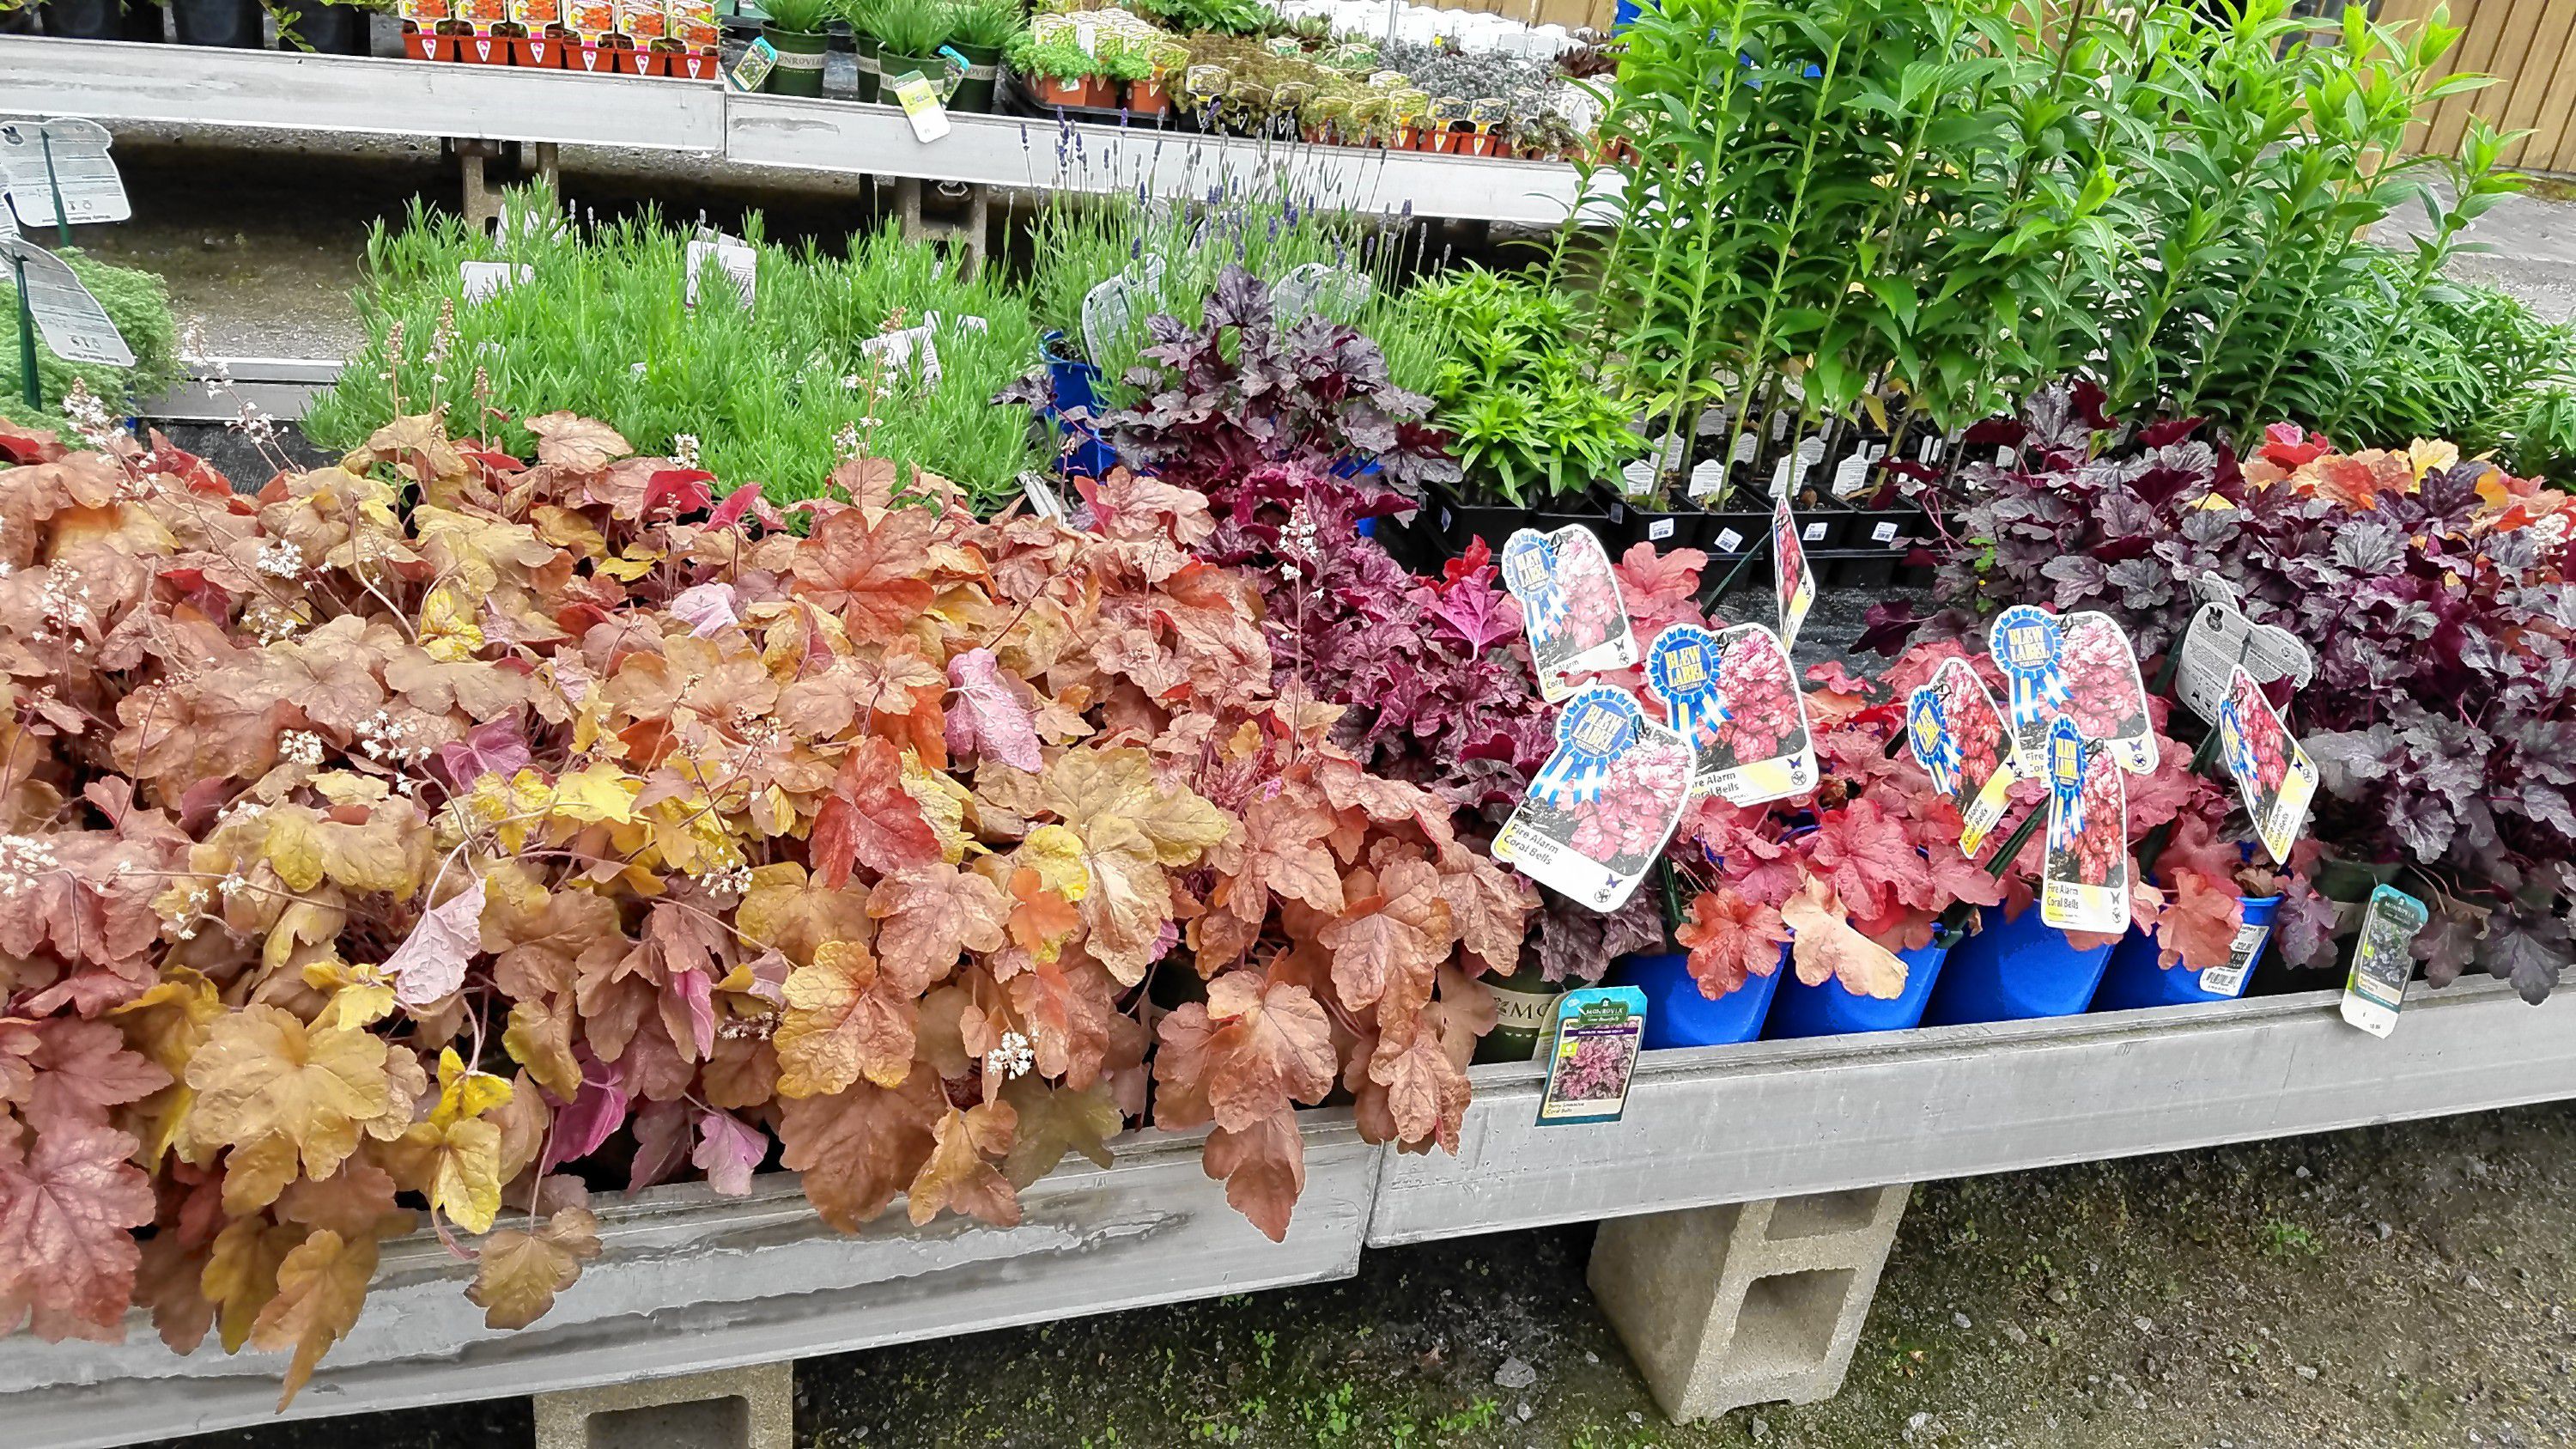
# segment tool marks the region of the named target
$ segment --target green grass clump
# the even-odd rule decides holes
[[[707,261],[695,309],[684,305],[687,234],[652,213],[576,231],[540,189],[513,195],[498,239],[416,206],[400,232],[381,227],[370,237],[359,314],[369,339],[333,389],[314,400],[305,431],[324,447],[353,447],[393,415],[444,405],[457,432],[477,432],[475,375],[484,376],[501,446],[528,457],[534,442],[517,420],[562,409],[610,423],[642,454],[670,454],[680,434],[697,438],[701,463],[726,489],[757,480],[778,501],[815,497],[851,435],[863,453],[947,477],[987,505],[1015,491],[1015,474],[1038,463],[1025,410],[989,405],[993,393],[1028,369],[1036,335],[1024,298],[996,281],[958,279],[945,254],[885,230],[852,237],[845,257],[763,243],[756,216],[745,228],[758,256],[755,306],[745,312],[716,262]],[[872,360],[861,347],[894,326],[917,326],[936,311],[939,379]],[[472,259],[529,264],[535,275],[481,303],[462,303],[458,264]],[[437,357],[442,308],[453,300],[454,337]],[[401,324],[399,366],[386,361],[395,323]]]
[[[57,253],[99,302],[137,359],[133,369],[64,361],[43,345],[41,331],[37,335],[37,369],[44,404],[39,410],[24,406],[24,378],[15,331],[18,306],[13,269],[0,265],[0,330],[8,334],[0,339],[0,417],[59,430],[63,426],[60,403],[76,378],[113,411],[129,411],[133,402],[162,392],[178,381],[181,369],[176,353],[176,327],[166,284],[158,274],[97,262],[72,249]]]

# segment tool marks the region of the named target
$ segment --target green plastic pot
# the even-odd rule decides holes
[[[917,71],[937,90],[948,74],[948,60],[935,54],[927,57],[911,56],[880,47],[879,56],[880,74],[879,97],[888,104],[900,104],[892,86],[895,78]],[[961,109],[953,97],[944,104],[951,110]],[[985,103],[989,109],[989,91]]]
[[[855,98],[864,102],[875,102],[881,98],[879,59],[880,42],[876,36],[863,30],[854,29],[852,34],[853,48],[857,71]]]
[[[764,23],[761,34],[777,53],[776,63],[762,83],[763,93],[789,96],[818,97],[822,95],[825,58],[829,43],[829,36],[823,32],[786,31]]]
[[[952,112],[985,113],[992,111],[1000,56],[999,48],[958,43],[952,47],[967,60],[969,67],[947,104]]]

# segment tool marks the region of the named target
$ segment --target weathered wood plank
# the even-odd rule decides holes
[[[2576,1096],[2576,992],[2533,1009],[2498,984],[2415,991],[2392,1038],[2382,1042],[2341,1023],[2332,992],[2066,1019],[1655,1053],[1644,1064],[1618,1124],[1546,1129],[1535,1125],[1539,1068],[1519,1065],[1479,1068],[1459,1155],[1389,1157],[1368,1239],[1373,1246],[1724,1203],[1948,1178],[2314,1132]]]
[[[544,1320],[518,1333],[489,1330],[461,1292],[473,1271],[424,1236],[391,1246],[358,1329],[329,1356],[287,1416],[309,1418],[583,1387],[828,1353],[1351,1275],[1355,1271],[1381,1157],[1338,1112],[1307,1113],[1307,1181],[1284,1244],[1271,1244],[1234,1211],[1200,1165],[1198,1136],[1142,1132],[1122,1141],[1116,1165],[1104,1171],[1077,1160],[1023,1194],[1023,1223],[1003,1231],[950,1219],[916,1230],[898,1208],[852,1238],[825,1229],[787,1175],[762,1178],[748,1200],[716,1199],[698,1185],[654,1190],[602,1210],[604,1254]],[[11,1449],[88,1449],[273,1420],[284,1355],[249,1353],[228,1359],[211,1343],[189,1358],[168,1353],[139,1312],[123,1345],[42,1344],[23,1336],[0,1341],[0,1438]]]

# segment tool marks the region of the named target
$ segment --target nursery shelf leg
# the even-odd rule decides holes
[[[777,1363],[535,1396],[535,1449],[791,1449],[793,1438],[793,1364]]]
[[[1601,1224],[1587,1274],[1594,1296],[1628,1348],[1659,1405],[1677,1422],[1703,1420],[1746,1405],[1785,1400],[1804,1404],[1830,1398],[1841,1386],[1911,1190],[1910,1184],[1618,1218]]]
[[[953,183],[943,187],[944,194],[964,193],[964,217],[955,220],[924,216],[922,180],[903,177],[896,182],[898,215],[903,237],[908,241],[945,238],[962,257],[962,274],[969,280],[978,274],[986,253],[989,216],[989,188],[979,185]]]
[[[557,143],[542,142],[533,144],[531,162],[537,177],[542,180],[548,190],[560,197],[559,148]]]

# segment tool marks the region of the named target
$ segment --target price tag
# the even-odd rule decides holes
[[[712,256],[734,283],[740,303],[746,311],[753,307],[756,294],[756,254],[747,242],[727,236],[712,234],[690,240],[685,255],[685,305],[693,308],[698,302],[698,281],[704,263]]]
[[[56,224],[53,196],[59,188],[65,219],[76,225],[123,221],[131,218],[131,205],[109,151],[114,138],[104,125],[82,118],[56,118],[37,123],[26,121],[0,122],[0,169],[22,222],[29,227]],[[51,154],[52,178],[48,178],[48,148]]]
[[[1711,458],[1696,465],[1691,469],[1689,495],[1694,498],[1703,498],[1717,493],[1723,489],[1726,478],[1726,466]]]
[[[1873,541],[1882,545],[1893,545],[1898,539],[1898,524],[1892,520],[1882,520],[1873,526],[1871,537]]]
[[[463,300],[469,304],[477,304],[520,282],[534,279],[534,268],[527,263],[515,266],[500,262],[467,261],[459,263]]]
[[[1735,443],[1731,455],[1731,461],[1737,463],[1749,463],[1755,457],[1759,440],[1752,432],[1740,434]]]
[[[1735,554],[1741,552],[1746,539],[1741,533],[1731,528],[1720,529],[1714,541],[1718,552],[1722,554]]]
[[[734,90],[745,93],[757,93],[778,62],[778,53],[766,37],[754,39],[728,73],[728,81]]]
[[[929,81],[916,70],[891,79],[894,90],[918,141],[927,144],[946,137],[952,128],[947,111]]]
[[[2378,886],[2366,907],[2341,1005],[2343,1020],[2382,1039],[2393,1031],[2415,965],[2411,945],[2430,917],[2426,906],[2416,898],[2385,884]]]
[[[1864,453],[1845,458],[1836,468],[1831,492],[1838,498],[1850,498],[1865,488],[1872,461]]]
[[[103,308],[63,260],[18,236],[0,239],[0,258],[19,264],[15,275],[23,278],[27,303],[46,346],[65,361],[132,367],[136,358]]]
[[[1676,528],[1676,520],[1669,518],[1652,520],[1647,526],[1646,535],[1649,541],[1658,542],[1672,537]]]
[[[1801,539],[1809,543],[1821,542],[1825,537],[1828,525],[1821,521],[1811,521],[1802,526]]]

